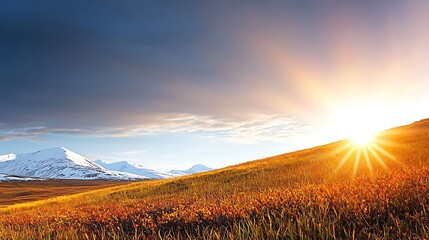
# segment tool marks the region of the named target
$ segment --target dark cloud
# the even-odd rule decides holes
[[[0,45],[0,76],[2,88],[2,101],[0,111],[14,113],[3,115],[1,121],[5,123],[22,123],[54,121],[75,122],[84,122],[84,119],[101,121],[105,118],[115,118],[128,112],[148,109],[153,102],[168,98],[162,91],[164,85],[170,85],[174,77],[190,70],[191,62],[196,60],[192,58],[192,48],[198,40],[198,33],[203,32],[199,22],[194,21],[192,8],[185,9],[178,5],[134,2],[134,4],[125,5],[112,1],[101,1],[97,4],[77,3],[40,3],[31,2],[1,6]]]
[[[2,116],[1,122],[18,127],[38,125],[54,127],[83,127],[108,126],[120,124],[137,124],[155,114],[183,112],[194,114],[229,116],[264,108],[267,104],[253,97],[253,85],[262,85],[260,78],[270,77],[257,69],[264,68],[263,61],[256,60],[244,45],[245,34],[252,30],[249,26],[259,19],[252,20],[255,8],[265,5],[250,3],[244,5],[240,3],[220,5],[214,3],[198,4],[187,2],[132,1],[125,3],[117,1],[74,1],[66,3],[51,1],[26,1],[18,3],[2,3],[0,15],[0,76],[2,88],[2,101],[0,111],[13,113]],[[268,17],[274,8],[263,7],[261,11]],[[264,78],[264,84],[271,82]],[[263,13],[256,16],[262,19]]]

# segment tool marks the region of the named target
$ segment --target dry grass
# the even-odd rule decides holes
[[[0,210],[0,235],[7,239],[429,239],[429,233],[429,131],[429,121],[422,121],[412,125],[390,130],[379,135],[379,146],[386,153],[368,154],[368,158],[371,163],[371,172],[363,156],[354,151],[341,168],[337,169],[349,149],[338,151],[347,143],[344,141],[247,163],[206,173],[166,180],[139,182],[65,197],[61,197],[35,202],[19,204]],[[355,165],[355,158],[362,160]]]
[[[0,182],[0,207],[13,204],[26,202],[46,199],[58,196],[68,195],[112,186],[125,184],[125,182],[94,180],[89,181],[87,180],[47,180],[45,181],[12,181]]]

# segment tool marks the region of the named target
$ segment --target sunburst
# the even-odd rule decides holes
[[[377,164],[384,168],[387,168],[386,159],[398,162],[395,156],[387,151],[385,148],[387,146],[394,146],[395,144],[386,140],[379,136],[374,136],[362,135],[360,136],[351,138],[343,145],[334,151],[334,154],[343,154],[343,155],[337,166],[334,170],[334,173],[337,173],[347,162],[352,161],[353,167],[353,177],[355,177],[359,169],[360,163],[364,161],[367,168],[371,173],[373,170],[375,165]]]

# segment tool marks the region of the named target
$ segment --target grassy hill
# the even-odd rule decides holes
[[[429,120],[423,120],[413,124],[389,130],[378,134],[373,146],[356,146],[346,140],[322,146],[250,162],[205,173],[171,179],[140,182],[40,201],[12,205],[0,210],[0,236],[6,239],[201,239],[415,239],[429,239]]]

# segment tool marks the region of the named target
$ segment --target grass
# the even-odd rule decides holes
[[[384,132],[378,135],[378,150],[374,153],[362,150],[349,153],[346,140],[314,148],[281,155],[205,173],[171,179],[131,183],[88,192],[7,206],[0,210],[0,235],[5,239],[429,239],[429,121],[426,120]]]
[[[53,197],[73,194],[112,186],[125,184],[125,182],[96,180],[47,180],[43,181],[8,181],[0,182],[0,207],[2,207],[13,204],[33,201],[51,198]]]

